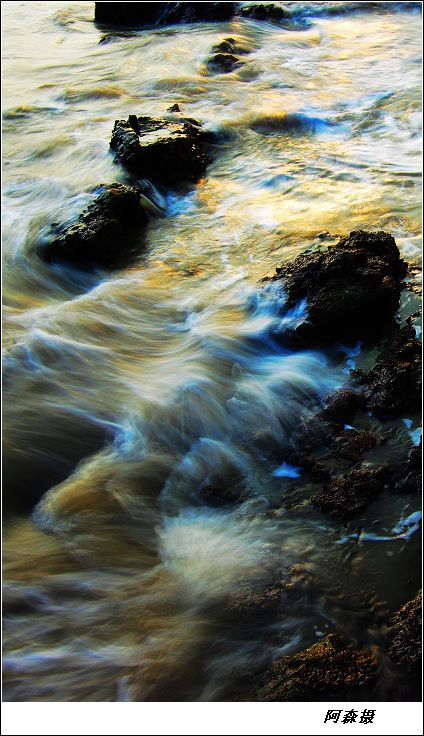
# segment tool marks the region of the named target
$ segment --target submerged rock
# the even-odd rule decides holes
[[[252,699],[256,701],[343,701],[360,700],[365,697],[365,691],[372,683],[376,674],[376,667],[370,655],[363,651],[346,646],[337,634],[329,634],[314,645],[296,655],[277,660],[265,675],[265,682]]]
[[[184,120],[172,121],[156,118],[131,115],[127,120],[115,120],[110,146],[115,153],[115,160],[119,162],[130,172],[138,176],[143,176],[165,184],[174,184],[185,180],[196,181],[211,161],[202,148],[202,135],[201,126],[193,121]]]
[[[228,73],[243,65],[238,55],[249,54],[251,51],[251,47],[241,40],[232,37],[228,37],[212,47],[212,55],[206,60],[205,64],[206,70],[212,73]]]
[[[420,411],[421,403],[421,372],[422,368],[421,353],[421,343],[415,336],[415,331],[411,323],[403,327],[396,326],[384,343],[377,357],[374,368],[367,373],[360,370],[352,371],[353,376],[359,384],[365,385],[364,398],[367,408],[372,412],[380,416],[398,416],[404,413],[416,413]]]
[[[323,487],[322,491],[312,496],[311,501],[314,505],[336,517],[343,519],[350,519],[357,513],[367,507],[383,490],[389,483],[389,473],[387,467],[381,466],[376,468],[364,468],[356,469],[343,476],[337,477]]]
[[[113,183],[109,185],[101,185],[98,189],[98,194],[92,203],[88,205],[72,225],[62,227],[54,226],[55,236],[39,249],[41,257],[48,262],[70,262],[79,267],[88,268],[97,265],[110,268],[128,255],[129,244],[124,237],[129,235],[133,229],[147,224],[149,218],[140,203],[141,190],[134,186]]]
[[[422,594],[420,593],[413,599],[403,606],[395,615],[393,619],[393,624],[389,631],[391,642],[389,651],[389,655],[396,664],[406,667],[410,671],[415,671],[421,668],[422,646]]]
[[[95,2],[95,19],[97,23],[123,26],[128,25],[135,25],[139,26],[156,25],[160,26],[179,23],[188,23],[222,21],[228,20],[234,15],[236,4],[232,2]]]
[[[216,53],[208,59],[206,63],[208,70],[215,72],[229,73],[239,66],[240,66],[240,62],[237,56],[236,56],[231,53]]]
[[[220,42],[212,47],[212,53],[237,54],[242,54],[249,53],[249,51],[239,43],[239,41],[232,37],[229,37],[224,39]]]
[[[265,283],[280,281],[287,294],[287,307],[292,308],[305,299],[307,306],[307,318],[294,330],[294,337],[303,344],[314,344],[342,340],[374,339],[385,332],[393,323],[393,318],[398,308],[403,279],[407,270],[407,265],[400,257],[399,251],[392,236],[384,232],[368,232],[360,230],[351,233],[349,237],[341,239],[337,245],[328,247],[326,251],[319,250],[302,254],[293,261],[277,269],[274,277],[263,279]]]

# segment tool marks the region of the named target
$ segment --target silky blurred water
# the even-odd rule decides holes
[[[358,228],[390,231],[408,262],[419,266],[421,239],[420,178],[421,124],[421,14],[398,4],[286,3],[296,10],[296,21],[282,25],[238,18],[226,24],[200,24],[114,34],[93,24],[93,2],[3,2],[3,146],[4,458],[5,698],[11,700],[211,700],[232,698],[236,684],[274,656],[299,650],[333,629],[378,652],[381,644],[379,609],[393,610],[418,588],[418,525],[406,537],[390,531],[417,512],[418,502],[408,497],[382,497],[353,523],[344,526],[303,504],[293,514],[282,508],[282,497],[296,485],[296,475],[279,475],[295,427],[326,393],[345,382],[355,350],[337,363],[321,351],[291,353],[272,337],[297,321],[306,305],[287,313],[281,292],[258,293],[258,280],[329,232],[329,242]],[[132,114],[161,116],[173,102],[220,136],[205,176],[194,188],[166,193],[166,216],[150,222],[138,262],[120,272],[87,274],[41,262],[34,247],[52,222],[71,220],[91,198],[98,183],[127,180],[108,150],[114,120]],[[273,625],[240,621],[233,600],[277,579],[288,583]],[[251,51],[233,73],[211,75],[204,64],[214,44],[231,35]],[[243,488],[243,503],[234,508],[210,508],[202,495],[207,483],[232,484],[235,477]],[[379,696],[386,698],[394,676],[383,660]],[[412,314],[419,304],[408,291],[403,297],[403,310]],[[405,424],[398,420],[399,445],[412,442]],[[411,417],[410,432],[417,431],[418,417]]]

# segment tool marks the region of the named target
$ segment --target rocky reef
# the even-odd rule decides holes
[[[348,647],[338,635],[333,633],[328,635],[307,649],[295,655],[284,657],[276,661],[264,676],[264,681],[251,700],[272,702],[279,701],[329,701],[340,700],[357,701],[362,699],[375,678],[376,668],[371,656],[363,651]]]

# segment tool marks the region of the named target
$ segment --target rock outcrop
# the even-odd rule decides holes
[[[284,657],[276,661],[265,675],[265,682],[256,693],[252,700],[269,702],[284,701],[357,701],[363,699],[365,690],[372,684],[376,674],[376,668],[370,655],[363,651],[346,646],[337,634],[329,634],[311,647],[293,656]]]
[[[53,237],[39,248],[40,256],[48,262],[69,262],[80,268],[90,268],[96,265],[108,268],[112,267],[128,256],[131,248],[131,235],[135,228],[140,228],[148,223],[148,215],[140,202],[141,190],[134,186],[113,183],[109,185],[100,185],[96,191],[97,195],[92,203],[88,205],[74,222],[67,226],[52,225]]]
[[[388,470],[384,465],[376,468],[364,468],[356,469],[345,475],[334,478],[319,492],[311,497],[311,502],[322,510],[344,520],[349,519],[369,505],[389,484],[389,475]]]
[[[166,185],[174,185],[184,180],[195,181],[199,178],[210,160],[202,145],[203,139],[201,127],[196,121],[181,120],[173,121],[151,117],[130,115],[127,121],[123,120],[115,120],[110,146],[115,153],[115,160],[120,163],[133,175],[145,177]]]
[[[403,278],[407,271],[407,265],[400,257],[399,251],[392,236],[384,232],[368,232],[360,230],[351,233],[349,237],[341,239],[337,245],[301,254],[291,262],[277,269],[273,277],[264,279],[263,283],[280,282],[287,295],[287,308],[293,307],[302,301],[306,301],[307,317],[296,329],[293,336],[302,344],[322,344],[336,341],[373,340],[382,335],[393,325],[394,316],[398,308]]]
[[[395,326],[383,345],[378,355],[373,369],[368,372],[357,370],[351,373],[359,384],[364,386],[364,398],[367,408],[374,414],[385,417],[399,416],[405,413],[419,413],[421,405],[421,373],[422,369],[421,350],[421,342],[416,338],[413,326],[408,323],[403,327]]]

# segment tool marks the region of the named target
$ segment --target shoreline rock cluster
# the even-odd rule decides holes
[[[124,167],[132,184],[102,184],[94,190],[96,197],[69,226],[52,225],[48,242],[38,245],[38,253],[47,263],[64,262],[82,269],[120,267],[133,258],[140,249],[140,243],[136,248],[136,239],[147,225],[150,217],[162,214],[160,208],[152,195],[156,188],[169,188],[198,180],[211,160],[205,149],[207,136],[198,122],[184,117],[174,120],[131,115],[127,120],[115,120],[110,146],[115,155],[115,161]]]
[[[96,2],[94,19],[96,23],[102,26],[136,27],[140,28],[149,27],[161,27],[176,24],[183,24],[207,22],[221,22],[230,21],[238,17],[273,23],[288,23],[292,24],[301,21],[308,24],[309,18],[324,14],[335,15],[360,12],[361,3],[352,3],[351,8],[333,3],[322,9],[318,3],[315,12],[311,8],[304,19],[301,8],[277,5],[271,2],[262,3],[224,2]],[[420,9],[420,2],[403,2],[404,10]],[[379,8],[380,12],[391,10],[391,3],[379,2]]]

